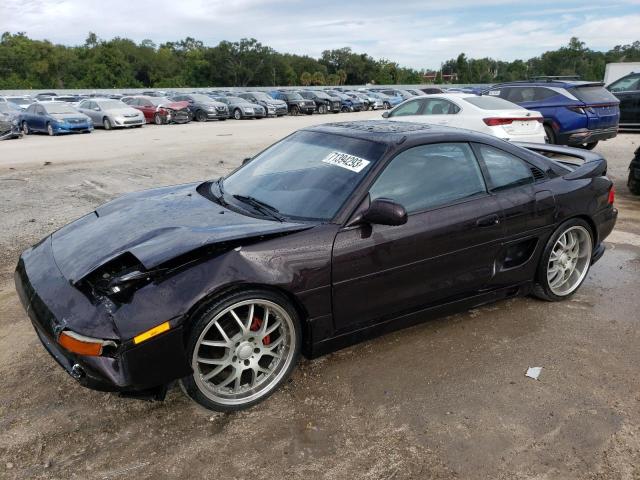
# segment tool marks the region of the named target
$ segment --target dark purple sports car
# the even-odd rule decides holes
[[[46,350],[82,385],[132,396],[162,398],[168,386],[178,380],[186,394],[209,409],[227,411],[245,408],[263,400],[288,378],[301,353],[312,358],[360,340],[440,315],[515,296],[531,294],[548,301],[566,300],[580,287],[590,267],[604,252],[603,240],[613,229],[617,215],[612,182],[606,177],[606,161],[593,152],[549,145],[517,145],[471,131],[398,122],[377,121],[327,124],[298,131],[267,149],[221,180],[159,188],[130,194],[112,201],[50,235],[22,254],[15,275],[18,293]]]

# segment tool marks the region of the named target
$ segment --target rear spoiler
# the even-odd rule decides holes
[[[518,146],[545,156],[558,155],[574,158],[583,162],[581,163],[575,163],[564,161],[550,160],[572,170],[570,173],[563,175],[566,180],[574,180],[590,178],[606,175],[607,169],[607,161],[600,155],[591,151],[577,148],[556,145],[536,143],[512,142]]]

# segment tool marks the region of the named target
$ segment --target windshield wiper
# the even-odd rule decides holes
[[[222,177],[217,180],[211,184],[217,186],[220,195],[216,195],[212,192],[211,192],[214,197],[218,203],[223,206],[227,206],[227,202],[224,199],[223,179]]]
[[[251,206],[258,211],[279,221],[282,222],[284,221],[284,217],[279,214],[279,210],[272,206],[266,203],[251,196],[247,196],[236,194],[234,194],[233,197],[238,200]]]

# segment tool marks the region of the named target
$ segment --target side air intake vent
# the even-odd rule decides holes
[[[530,169],[536,181],[541,180],[546,178],[546,176],[544,172],[538,168],[534,166],[531,166]]]

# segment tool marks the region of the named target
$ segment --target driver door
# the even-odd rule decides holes
[[[470,146],[466,142],[417,146],[404,151],[392,160],[370,189],[370,198],[389,198],[404,206],[408,214],[407,224],[399,226],[371,225],[367,224],[343,228],[335,238],[332,263],[333,315],[336,331],[344,332],[383,321],[476,292],[488,284],[494,274],[494,263],[503,235],[501,209],[494,197],[488,194],[478,162]]]

